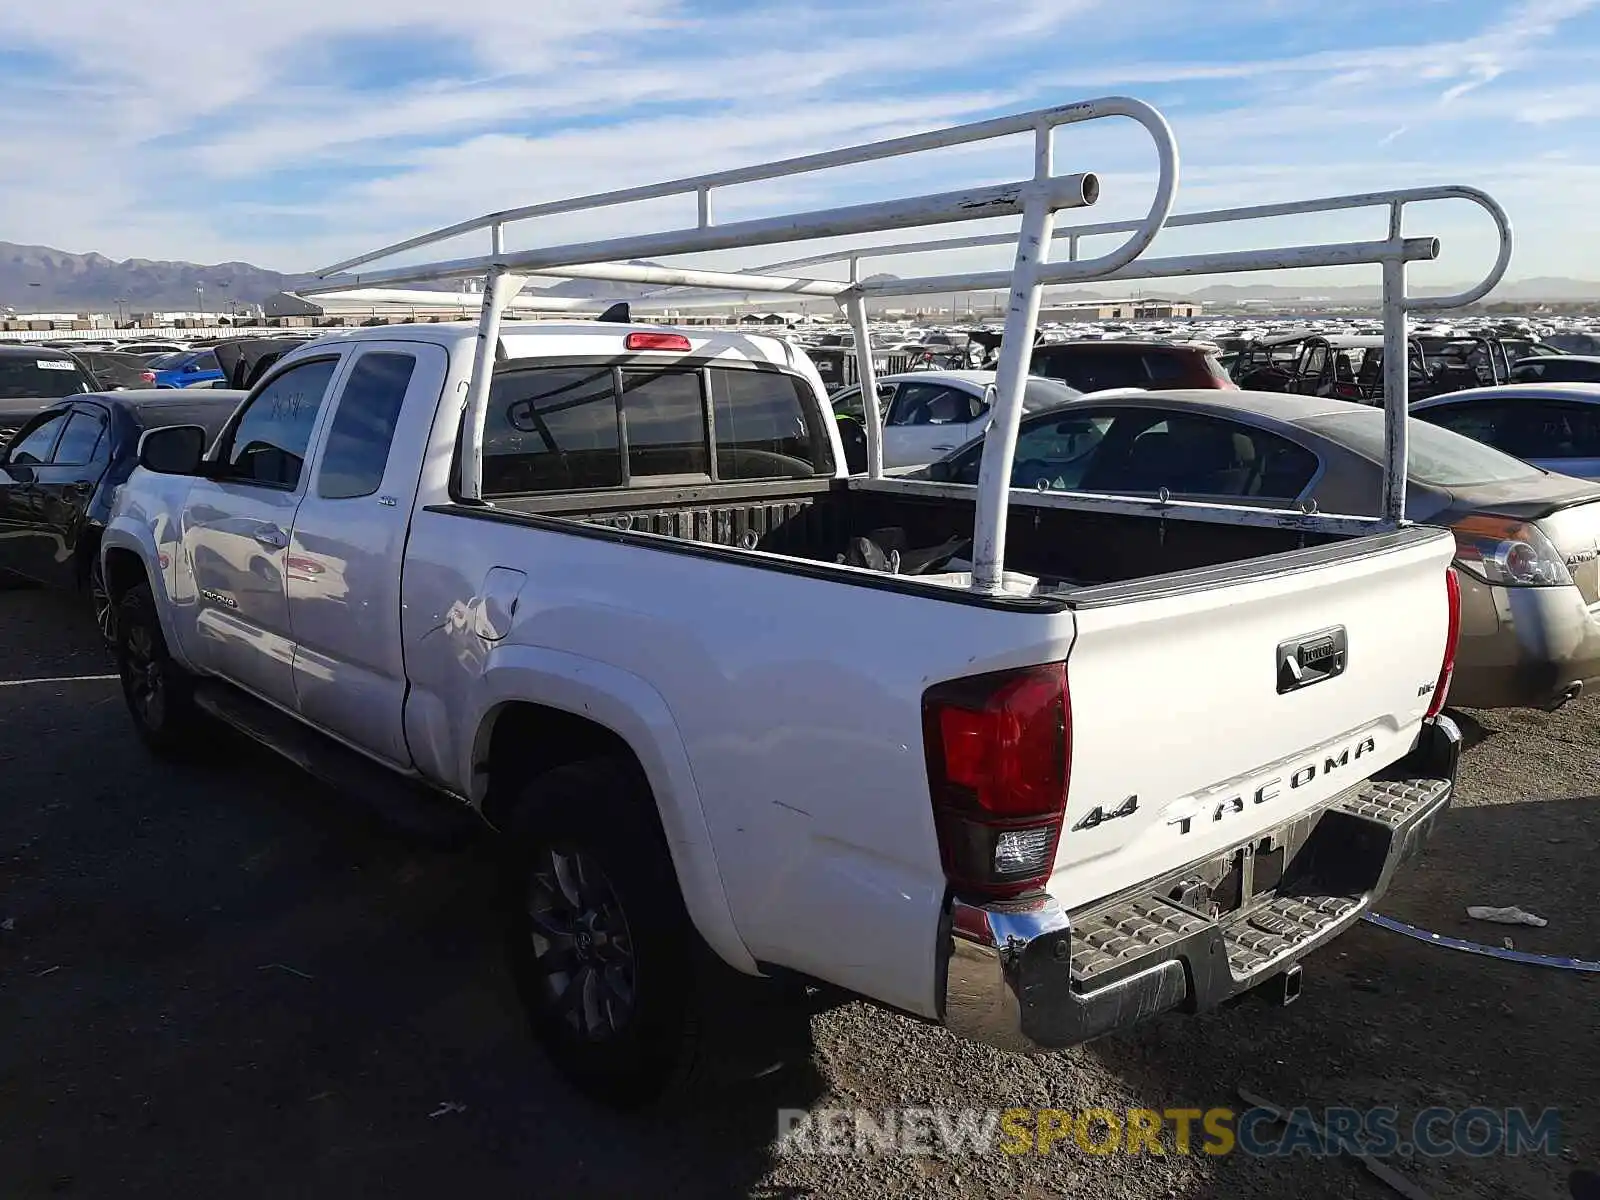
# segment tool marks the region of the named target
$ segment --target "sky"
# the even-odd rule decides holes
[[[73,0],[72,5],[0,5],[0,109],[10,116],[0,147],[0,239],[110,256],[251,262],[295,273],[494,209],[696,174],[1104,95],[1133,95],[1163,110],[1183,156],[1179,212],[1445,182],[1481,186],[1506,205],[1518,233],[1509,279],[1559,275],[1600,281],[1600,0],[872,0],[479,0],[453,5],[434,0]],[[1016,139],[719,193],[721,221],[1022,179],[1032,171],[1029,145]],[[1136,125],[1108,120],[1057,135],[1058,170],[1095,170],[1104,181],[1100,205],[1059,222],[1137,217],[1149,207],[1155,158]],[[1382,212],[1163,233],[1160,254],[1380,237]],[[1462,283],[1482,276],[1495,247],[1488,219],[1460,202],[1410,209],[1405,233],[1441,236],[1443,259],[1411,269],[1419,283]],[[513,247],[670,229],[693,222],[692,199],[518,226]],[[907,275],[1006,266],[1003,250],[875,260],[867,268]],[[805,246],[703,259],[730,267],[799,256]],[[1375,267],[1292,276],[1340,284],[1376,281]],[[482,235],[442,249],[447,258],[487,250]]]

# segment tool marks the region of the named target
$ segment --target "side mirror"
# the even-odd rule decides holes
[[[205,428],[197,425],[181,425],[146,431],[141,437],[138,448],[138,461],[140,466],[154,473],[185,476],[197,476],[203,474],[204,456],[208,439]]]
[[[939,459],[929,464],[926,469],[928,479],[937,482],[949,482],[951,478],[951,465],[948,459]]]
[[[198,366],[193,362],[186,364],[182,369],[183,374],[192,374],[198,372]]]

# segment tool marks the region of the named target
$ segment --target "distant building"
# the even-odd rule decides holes
[[[1039,320],[1056,322],[1192,318],[1202,315],[1202,306],[1199,302],[1152,298],[1122,300],[1058,302],[1041,307]]]

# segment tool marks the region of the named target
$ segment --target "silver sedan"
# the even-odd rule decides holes
[[[1414,418],[1410,422],[1407,514],[1412,520],[1450,527],[1455,534],[1463,600],[1461,640],[1452,700],[1471,707],[1555,706],[1600,681],[1600,485],[1543,470],[1461,435]],[[1331,513],[1376,515],[1381,494],[1385,414],[1378,408],[1328,399],[1258,392],[1172,391],[1079,400],[1023,417],[1014,463],[1013,486],[1112,494],[1159,495],[1263,506],[1309,506]],[[925,469],[925,478],[975,485],[982,448],[981,437]]]

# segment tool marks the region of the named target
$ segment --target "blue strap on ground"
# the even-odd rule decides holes
[[[1591,973],[1600,973],[1600,962],[1523,952],[1484,945],[1427,931],[1376,913],[1365,913],[1362,919],[1378,926],[1433,945],[1522,964]]]

